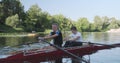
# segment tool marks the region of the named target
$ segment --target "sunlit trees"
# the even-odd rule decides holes
[[[25,21],[25,27],[27,28],[24,28],[28,31],[30,31],[35,30],[35,26],[37,22],[37,20],[38,22],[40,17],[41,11],[41,9],[37,6],[39,5],[32,5],[26,13],[27,17]]]
[[[102,24],[103,26],[102,20],[100,16],[95,16],[94,19],[95,30],[97,31],[101,31],[102,29]]]
[[[42,10],[36,3],[36,5],[32,5],[25,13],[24,8],[25,7],[21,4],[20,0],[0,0],[0,23],[1,27],[0,25],[0,30],[4,30],[4,28],[8,28],[4,26],[7,26],[14,29],[15,31],[17,27],[21,29],[26,32],[36,31],[39,32],[43,32],[47,29],[51,29],[51,24],[54,23],[58,23],[59,25],[60,30],[65,31],[71,30],[70,29],[71,26],[76,26],[78,30],[78,31],[87,32],[102,32],[112,29],[116,29],[120,27],[120,20],[119,20],[115,18],[114,17],[110,18],[106,16],[100,17],[102,16],[96,16],[93,18],[93,22],[91,22],[85,17],[81,17],[76,21],[71,20],[73,19],[68,18],[65,16],[61,14],[51,15],[47,12],[43,11]]]
[[[42,12],[42,11],[41,7],[40,9],[38,5],[32,5],[29,9],[26,14],[27,16],[25,22],[25,28],[26,26],[25,30],[28,31],[45,31],[43,30],[47,29],[47,26],[49,28],[50,27],[49,24],[50,26],[49,22],[51,18],[50,17],[49,13],[45,12]]]
[[[53,15],[52,17],[52,21],[51,19],[52,23],[58,23],[60,28],[60,30],[67,30],[72,26],[71,21],[71,19],[69,19],[62,15],[63,14],[59,14],[57,15]]]
[[[111,22],[109,26],[108,25],[108,29],[115,29],[119,28],[119,25],[116,19],[114,17],[110,19]]]
[[[102,30],[105,31],[109,29],[106,27],[108,27],[110,23],[110,19],[106,16],[105,16],[101,18],[102,20]]]
[[[95,32],[96,30],[96,28],[94,23],[90,23],[90,32]]]
[[[14,28],[16,28],[19,23],[19,18],[18,14],[11,16],[7,18],[5,24]]]
[[[78,19],[78,21],[76,25],[79,31],[90,31],[90,24],[88,20],[86,19],[88,18],[82,18]]]

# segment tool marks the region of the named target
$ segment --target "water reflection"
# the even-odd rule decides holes
[[[0,47],[4,47],[5,45],[5,37],[0,37]]]
[[[96,42],[103,43],[107,43],[107,42],[109,39],[109,34],[107,33],[103,33],[95,32],[97,33],[93,33],[95,43]]]
[[[120,34],[116,33],[112,33],[98,32],[84,32],[83,34],[82,32],[83,40],[83,41],[87,41],[101,43],[111,44],[112,43],[119,43],[120,39],[119,40]],[[21,44],[25,44],[27,42],[37,42],[37,36],[23,36],[19,35],[21,36],[15,36],[17,37],[13,36],[10,36],[12,37],[8,36],[4,37],[6,36],[0,37],[0,47],[9,46],[13,46]],[[40,34],[39,36],[41,36]]]
[[[37,38],[35,37],[31,37],[25,36],[27,37],[0,37],[0,41],[1,39],[0,43],[0,47],[9,46],[13,46],[21,44],[25,44],[27,42],[36,42],[37,40]]]
[[[119,43],[120,39],[119,40],[120,34],[118,33],[113,33],[99,32],[84,32],[86,33],[82,33],[83,39],[83,41],[87,41],[100,43],[104,43],[108,44],[115,43]]]

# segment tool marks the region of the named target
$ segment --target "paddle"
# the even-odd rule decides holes
[[[89,63],[85,60],[84,60],[78,56],[77,56],[74,54],[68,51],[63,49],[63,48],[60,47],[50,43],[51,42],[45,41],[47,40],[40,39],[40,40],[49,44],[57,49],[58,49],[64,52],[65,53],[66,53],[71,56],[79,60],[81,60],[86,63]]]
[[[112,47],[120,47],[120,43],[116,44],[110,44],[112,45],[104,44],[97,43],[87,42],[81,42],[83,43],[94,44],[98,45],[102,45]]]

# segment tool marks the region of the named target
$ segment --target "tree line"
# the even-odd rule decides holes
[[[43,11],[42,10],[37,4],[33,5],[26,11],[25,12],[24,7],[20,1],[21,0],[1,0],[0,3],[0,30],[4,29],[5,26],[6,28],[6,26],[11,28],[17,30],[18,28],[24,32],[30,32],[32,31],[43,32],[47,29],[51,29],[51,24],[54,23],[58,23],[60,27],[60,30],[70,30],[71,25],[72,26],[76,26],[78,30],[78,31],[87,32],[101,32],[106,31],[112,29],[116,29],[120,27],[120,20],[118,20],[114,17],[110,18],[106,16],[101,17],[99,16],[95,16],[92,22],[89,21],[86,17],[82,17],[77,20],[78,21],[73,21],[72,19],[68,18],[67,19],[64,15],[60,14],[55,15],[51,15],[47,12]],[[7,31],[6,29],[5,31]]]

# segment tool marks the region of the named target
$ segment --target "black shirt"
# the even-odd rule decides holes
[[[63,42],[62,34],[59,30],[55,32],[54,31],[50,33],[52,35],[57,34],[58,36],[53,38],[53,43],[56,45],[61,47]]]

